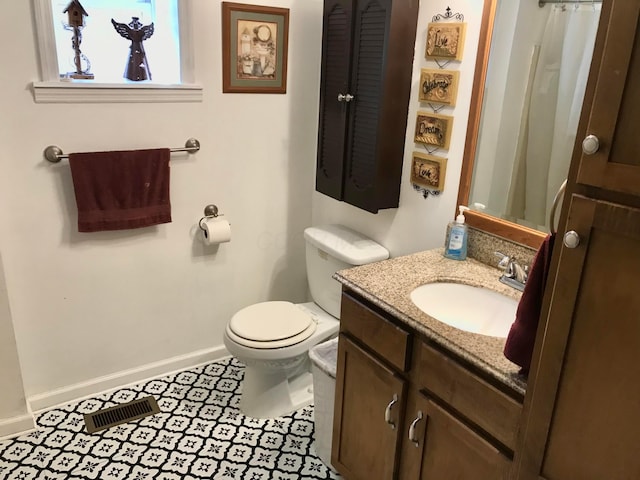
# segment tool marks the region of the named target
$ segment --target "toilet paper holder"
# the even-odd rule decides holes
[[[199,221],[199,227],[202,231],[206,231],[205,230],[202,225],[202,223],[205,219],[210,218],[215,218],[219,216],[224,216],[224,214],[217,213],[219,212],[219,211],[218,207],[214,204],[210,204],[205,206],[204,211],[204,215]]]

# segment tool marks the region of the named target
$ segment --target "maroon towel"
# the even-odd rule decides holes
[[[507,338],[504,349],[504,355],[510,360],[521,367],[524,373],[529,371],[542,304],[543,297],[549,269],[555,237],[555,233],[546,237],[535,257],[521,298],[517,308],[516,317]]]
[[[70,154],[69,159],[73,181],[78,212],[78,232],[89,232],[138,228],[158,224],[171,222],[171,212],[169,192],[170,171],[169,166],[170,149],[161,149],[84,153]]]

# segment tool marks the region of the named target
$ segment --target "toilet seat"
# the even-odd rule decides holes
[[[270,349],[287,347],[301,342],[308,338],[316,331],[317,323],[307,314],[290,302],[280,301],[273,301],[251,305],[237,312],[228,323],[226,330],[229,338],[238,344],[257,349]]]

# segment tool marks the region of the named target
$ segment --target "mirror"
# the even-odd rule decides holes
[[[602,3],[590,0],[486,0],[483,15],[458,201],[458,205],[469,205],[473,210],[466,213],[470,226],[537,248],[551,228],[550,219],[554,199],[568,172],[589,71]]]

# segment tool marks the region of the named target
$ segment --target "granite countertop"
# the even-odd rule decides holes
[[[443,281],[461,283],[493,290],[518,300],[522,293],[498,281],[501,271],[469,258],[464,261],[451,260],[444,257],[440,248],[339,271],[333,277],[343,285],[370,301],[443,347],[468,361],[507,387],[524,396],[526,388],[526,378],[518,373],[519,367],[507,359],[503,354],[505,339],[466,332],[438,321],[423,312],[413,304],[409,292],[423,284]]]

